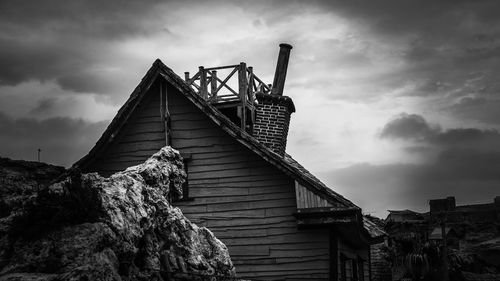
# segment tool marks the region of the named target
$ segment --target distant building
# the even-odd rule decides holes
[[[495,197],[491,203],[481,204],[457,205],[455,197],[451,196],[441,199],[434,199],[429,201],[429,213],[420,213],[409,210],[390,210],[384,228],[388,235],[388,244],[392,252],[392,280],[399,280],[403,275],[408,273],[404,259],[410,253],[417,252],[427,245],[436,245],[440,248],[443,243],[443,229],[448,253],[454,256],[455,262],[459,260],[463,267],[453,267],[454,273],[460,275],[463,280],[497,280],[500,272],[500,248],[498,243],[500,235],[500,196]],[[483,274],[488,271],[493,274]]]
[[[407,210],[388,210],[389,214],[387,218],[386,217],[386,222],[415,222],[424,220],[424,216],[421,214],[417,212],[406,209]]]
[[[480,204],[461,205],[457,206],[456,204],[455,197],[451,196],[444,199],[435,199],[429,201],[430,209],[429,213],[431,221],[435,222],[444,219],[449,223],[461,223],[469,221],[478,222],[496,222],[500,220],[500,196],[495,197],[492,203]]]

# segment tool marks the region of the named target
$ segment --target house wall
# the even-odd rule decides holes
[[[193,200],[176,203],[187,217],[195,223],[208,227],[221,240],[227,245],[238,275],[253,280],[329,280],[329,234],[327,230],[298,230],[294,214],[297,208],[295,198],[295,184],[293,180],[258,156],[222,130],[174,88],[167,88],[169,109],[171,116],[171,134],[172,146],[184,154],[191,154],[188,164],[189,195]],[[148,94],[106,152],[91,168],[104,174],[122,170],[131,165],[139,164],[165,144],[163,129],[163,124],[160,120],[159,88],[156,84]]]

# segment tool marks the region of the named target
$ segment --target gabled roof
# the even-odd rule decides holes
[[[387,211],[391,214],[406,215],[411,215],[415,214],[420,215],[420,213],[407,209],[403,210],[389,210]]]
[[[379,224],[378,224],[368,216],[364,215],[366,216],[363,216],[363,225],[370,235],[372,239],[382,238],[388,235]]]
[[[186,84],[184,80],[177,75],[169,68],[158,59],[157,59],[126,102],[120,109],[115,117],[96,144],[87,155],[74,164],[72,168],[78,168],[85,169],[92,161],[96,159],[98,154],[105,149],[126,121],[154,81],[158,77],[162,77],[181,92],[189,100],[221,128],[239,142],[260,156],[265,160],[305,186],[318,195],[334,204],[335,207],[339,209],[351,208],[360,209],[356,205],[339,194],[330,189],[297,162],[288,155],[282,157],[269,149],[257,141],[254,137],[242,130],[217,109],[197,94]]]

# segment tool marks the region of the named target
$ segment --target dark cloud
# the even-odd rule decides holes
[[[398,92],[398,95],[440,98],[443,102],[442,109],[456,115],[456,117],[482,121],[498,125],[500,120],[494,106],[485,105],[468,107],[469,112],[463,113],[460,105],[454,105],[456,99],[472,96],[479,97],[486,95],[498,96],[500,86],[497,78],[500,74],[500,2],[492,0],[488,1],[453,1],[449,0],[431,1],[406,0],[362,1],[342,1],[317,1],[318,5],[344,17],[352,23],[357,23],[364,28],[369,30],[366,40],[368,48],[382,44],[392,44],[390,57],[406,64],[400,70],[371,76],[367,82],[382,88],[387,92],[396,89],[408,89]],[[481,72],[481,77],[476,76]],[[423,103],[423,107],[428,105]]]
[[[500,153],[483,153],[471,150],[458,151],[454,150],[442,152],[437,162],[422,164],[409,164],[401,163],[381,165],[359,164],[322,174],[322,178],[337,190],[360,205],[367,212],[375,212],[381,216],[386,215],[381,210],[410,208],[419,211],[428,211],[427,203],[429,199],[441,198],[447,196],[455,196],[461,203],[482,202],[492,201],[494,197],[500,195],[498,187],[500,186]]]
[[[433,124],[429,124],[422,116],[415,114],[410,114],[402,113],[385,125],[380,134],[380,138],[391,139],[400,139],[415,142],[418,144],[417,148],[422,149],[425,145],[442,149],[459,148],[481,150],[500,150],[497,143],[500,143],[500,134],[497,130],[493,129],[461,128],[454,128],[446,130],[442,130],[439,125]]]
[[[121,70],[113,75],[122,77],[127,70],[123,62],[127,61],[127,57],[121,57],[114,49],[116,43],[131,37],[146,36],[162,29],[162,25],[151,15],[158,12],[156,8],[159,1],[59,1],[34,2],[21,0],[22,1],[0,1],[0,84],[16,85],[22,82],[32,80],[44,81],[49,80],[58,82],[62,88],[78,92],[89,92],[107,95],[118,79],[111,79],[109,73],[101,70],[106,67]],[[162,5],[169,5],[166,1]]]
[[[421,156],[419,164],[399,163],[381,165],[363,164],[357,164],[346,168],[334,170],[324,175],[334,186],[344,187],[347,196],[350,194],[366,206],[375,210],[411,207],[421,210],[425,210],[427,200],[452,195],[465,202],[470,202],[474,200],[487,201],[500,194],[498,190],[500,182],[500,133],[494,130],[471,128],[456,128],[444,130],[437,125],[429,124],[424,117],[414,114],[401,114],[385,125],[380,136],[390,141],[397,139],[403,140],[411,145],[403,148],[408,154]],[[378,198],[376,202],[372,202],[366,198]]]
[[[426,120],[422,116],[415,114],[410,114],[402,113],[394,119],[387,123],[384,127],[380,135],[381,138],[398,139],[420,140],[429,138],[431,136],[436,134],[440,130],[437,126],[428,124]]]
[[[0,136],[0,155],[4,157],[10,157],[16,159],[36,160],[38,148],[42,149],[42,161],[59,165],[68,166],[86,154],[95,143],[104,130],[108,122],[103,122],[91,123],[80,119],[64,118],[52,118],[41,121],[29,118],[18,119],[14,119],[0,112],[0,131],[2,132]]]
[[[320,5],[333,10],[344,15],[348,18],[354,18],[370,24],[376,30],[381,33],[399,34],[403,33],[428,31],[426,32],[439,32],[446,28],[453,29],[461,27],[468,24],[467,20],[474,20],[481,24],[492,24],[500,22],[498,17],[500,4],[496,1],[492,0],[486,1],[450,0],[430,1],[406,0],[388,0],[373,2],[368,2],[360,0],[348,1],[336,0],[332,1],[328,0],[316,1]],[[444,34],[442,35],[451,37],[454,34]]]
[[[27,31],[36,28],[30,32],[39,31],[49,31],[59,33],[77,33],[78,36],[89,37],[100,37],[110,39],[121,38],[126,35],[142,34],[147,32],[151,26],[146,25],[140,20],[145,18],[154,10],[156,6],[163,2],[154,0],[137,2],[138,1],[125,1],[113,0],[104,2],[100,1],[88,1],[84,0],[68,1],[49,0],[42,3],[34,3],[28,0],[13,1],[3,0],[0,3],[0,16],[3,28],[8,31]]]

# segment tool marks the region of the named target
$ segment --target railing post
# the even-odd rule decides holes
[[[190,77],[190,73],[188,72],[184,72],[185,76],[185,81],[188,82],[189,82]]]
[[[249,81],[248,86],[249,88],[248,93],[248,97],[250,101],[251,104],[253,104],[254,100],[255,83],[254,80],[253,67],[249,66],[248,68],[249,76]]]
[[[257,89],[255,82],[253,70],[253,67],[248,67],[249,75],[249,84],[248,97],[250,101],[250,109],[251,115],[250,117],[252,126],[250,130],[253,130],[253,125],[255,122],[255,102],[256,98],[255,96],[255,92]]]
[[[211,71],[211,99],[214,101],[218,100],[217,99],[217,72],[218,71],[215,70]]]
[[[200,95],[205,99],[207,99],[208,94],[207,83],[207,76],[206,71],[205,71],[203,66],[201,66],[199,67],[200,79]]]
[[[242,62],[241,62],[239,67],[238,74],[239,90],[239,94],[241,101],[241,129],[245,131],[246,125],[246,99],[248,86],[247,75],[247,70],[246,63]]]

